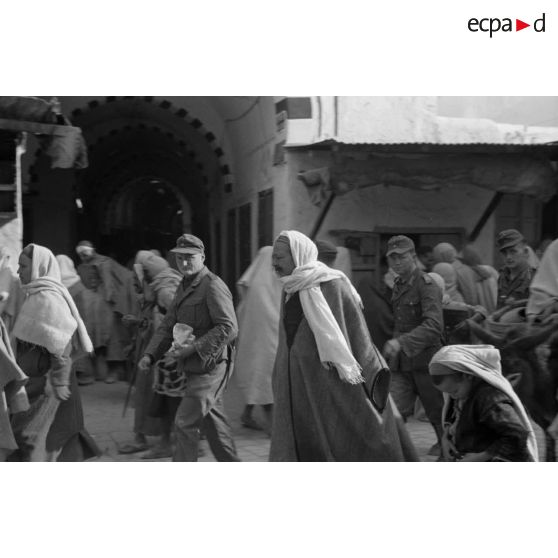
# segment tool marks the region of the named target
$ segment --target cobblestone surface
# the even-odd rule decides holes
[[[129,408],[125,416],[122,415],[128,385],[120,382],[110,385],[99,383],[80,388],[84,407],[86,427],[104,453],[98,460],[103,461],[142,461],[140,454],[122,455],[118,453],[118,446],[133,440],[133,409]],[[225,404],[232,427],[239,456],[243,461],[267,461],[269,449],[269,438],[265,432],[251,430],[241,426],[239,419],[243,408],[242,398],[235,384],[234,375],[225,397]],[[430,424],[412,419],[408,422],[407,427],[422,461],[435,461],[435,457],[427,455],[429,448],[435,443],[435,436]],[[206,442],[201,442],[206,454],[199,461],[215,461]],[[540,449],[544,447],[541,430],[535,426]],[[256,409],[254,416],[257,419],[261,418]],[[170,459],[160,459],[157,461],[170,461]]]

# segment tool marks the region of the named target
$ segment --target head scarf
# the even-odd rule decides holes
[[[74,263],[68,256],[64,255],[57,255],[56,258],[60,269],[61,279],[62,284],[68,289],[72,286],[80,281],[80,278],[75,268]]]
[[[463,249],[461,259],[466,265],[473,267],[482,265],[482,260],[480,256],[473,246],[467,244]]]
[[[451,263],[456,260],[457,256],[457,252],[454,246],[449,243],[439,243],[433,250],[433,255],[436,261],[439,262]]]
[[[137,253],[136,256],[134,265],[138,265],[142,266],[143,270],[146,271],[151,282],[160,272],[170,267],[169,263],[161,257],[156,255],[151,251],[142,250]]]
[[[496,348],[490,345],[450,345],[442,348],[434,355],[429,365],[430,375],[442,375],[459,372],[477,377],[506,394],[512,401],[513,405],[529,435],[527,443],[528,449],[534,460],[538,462],[538,455],[536,439],[531,423],[523,406],[508,380],[502,375],[500,360],[500,353]],[[445,423],[446,416],[449,404],[449,396],[444,395],[445,402],[441,422]]]
[[[150,284],[151,287],[156,294],[157,294],[164,289],[169,289],[175,291],[183,279],[183,277],[181,273],[170,267],[170,264],[166,269],[157,274]]]
[[[463,248],[462,253],[460,260],[466,265],[473,269],[478,276],[478,280],[481,281],[490,278],[491,274],[486,267],[482,265],[482,261],[478,253],[471,245],[468,245]]]
[[[457,274],[453,266],[449,263],[439,263],[433,266],[433,273],[438,274],[443,279],[445,286],[444,292],[447,294],[452,302],[458,302],[462,303],[464,302],[463,298],[459,292],[457,286]]]
[[[51,251],[44,247],[32,243],[33,251],[31,262],[31,281],[23,287],[25,298],[15,324],[13,333],[18,339],[44,347],[52,354],[62,355],[77,331],[77,335],[75,349],[80,352],[91,353],[93,348],[90,338],[73,300],[66,287],[62,284],[60,269],[57,261]]]
[[[142,284],[148,284],[150,289],[157,295],[161,290],[166,289],[176,290],[183,277],[179,272],[171,268],[167,260],[155,254],[151,251],[139,251],[136,256],[134,266],[135,271]],[[144,294],[149,298],[149,290],[144,285]]]
[[[88,255],[89,255],[93,254],[95,250],[93,244],[89,241],[85,240],[80,242],[76,248],[76,253],[79,255],[83,254]]]
[[[362,383],[363,379],[360,366],[350,351],[348,344],[320,288],[320,283],[339,278],[348,284],[357,305],[362,308],[360,297],[346,276],[340,271],[332,269],[317,260],[318,251],[316,246],[308,237],[297,231],[282,231],[276,240],[282,237],[288,240],[292,257],[296,266],[291,275],[281,278],[287,297],[299,291],[301,304],[306,318],[315,338],[321,363],[327,368],[335,367],[341,380],[353,384]]]
[[[276,315],[279,319],[279,311],[280,293],[282,288],[282,284],[272,268],[272,255],[273,247],[269,246],[265,246],[260,249],[256,257],[252,263],[237,282],[237,289],[240,299],[240,303],[237,312],[241,322],[242,307],[249,292],[258,291],[258,298],[262,301],[269,301],[269,306],[276,309],[272,312],[267,313],[270,315]]]
[[[449,304],[452,300],[446,291],[446,287],[444,279],[442,276],[435,272],[431,272],[427,274],[433,279],[436,284],[440,289],[442,293],[442,303],[445,305]]]
[[[530,294],[527,306],[527,314],[536,316],[542,312],[550,305],[558,300],[558,240],[554,240],[547,248],[542,258],[537,271],[530,286]]]

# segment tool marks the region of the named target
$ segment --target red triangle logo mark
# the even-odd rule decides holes
[[[522,20],[516,19],[516,31],[519,31],[524,29],[531,26],[530,25],[530,24],[523,22]]]

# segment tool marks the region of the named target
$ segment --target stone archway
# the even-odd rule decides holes
[[[38,199],[33,200],[33,236],[58,251],[71,252],[79,239],[87,238],[96,243],[101,251],[110,252],[124,263],[140,248],[156,248],[163,252],[169,249],[178,235],[188,231],[205,238],[210,245],[210,191],[226,192],[232,190],[232,175],[227,156],[216,137],[199,118],[169,101],[146,97],[108,97],[103,101],[74,98],[76,103],[86,101],[83,106],[72,111],[72,122],[81,128],[88,146],[90,164],[88,169],[75,172],[70,180],[66,173],[64,189],[39,154],[29,175],[36,178]],[[65,227],[65,232],[56,231],[44,221],[45,215],[53,213],[53,204],[59,205],[58,211],[57,228]]]
[[[164,134],[159,127],[126,127],[100,137],[90,148],[91,168],[80,177],[76,190],[82,209],[77,219],[79,236],[90,238],[99,244],[100,250],[113,250],[120,261],[129,259],[135,250],[150,247],[165,252],[179,235],[193,229],[202,236],[208,233],[208,213],[207,192],[209,181],[203,165],[197,161],[195,155],[180,147],[175,137]],[[172,205],[175,215],[168,214]]]
[[[42,243],[58,253],[73,253],[76,241],[87,238],[110,249],[116,248],[120,262],[128,261],[135,249],[145,248],[146,242],[163,252],[170,248],[168,239],[178,227],[176,218],[171,218],[165,206],[181,212],[181,229],[186,230],[184,207],[189,207],[191,232],[203,238],[208,250],[208,263],[216,272],[223,272],[231,286],[258,249],[261,236],[259,214],[261,207],[259,192],[268,190],[287,179],[285,159],[276,130],[276,108],[273,97],[60,97],[64,113],[70,115],[73,123],[82,128],[89,150],[90,168],[78,171],[52,171],[44,156],[33,159],[34,145],[30,148],[26,167],[29,189],[26,200],[27,240]],[[141,213],[143,205],[166,216],[163,224],[169,230],[156,239],[157,217]],[[151,195],[148,188],[164,184],[163,194]],[[143,218],[132,219],[137,214]]]
[[[113,192],[107,204],[107,209],[99,226],[100,230],[100,249],[122,260],[131,258],[138,249],[157,249],[164,254],[166,249],[173,245],[176,238],[185,232],[191,232],[191,207],[188,200],[176,185],[156,177],[145,176],[127,181],[121,188]],[[150,211],[153,206],[159,207],[156,212]]]

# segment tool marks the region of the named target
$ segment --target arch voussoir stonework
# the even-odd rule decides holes
[[[96,100],[89,101],[86,108],[77,108],[72,111],[72,117],[76,125],[80,126],[80,121],[87,117],[94,111],[104,106],[123,100],[137,100],[157,106],[161,109],[167,111],[175,117],[182,120],[196,131],[206,141],[217,160],[219,172],[226,192],[231,192],[234,184],[234,178],[231,169],[231,165],[225,152],[214,133],[209,130],[201,120],[186,109],[182,107],[176,107],[172,102],[165,99],[159,100],[149,96],[140,97],[132,96],[125,97],[106,97],[104,101]]]

